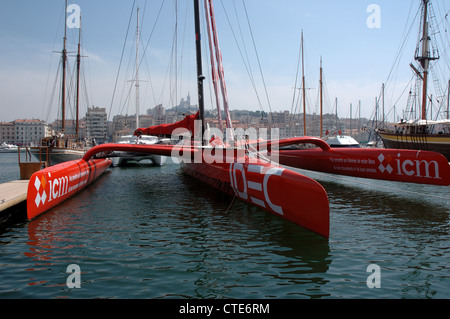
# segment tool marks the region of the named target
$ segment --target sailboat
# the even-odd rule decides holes
[[[332,147],[339,147],[337,148],[346,147],[360,147],[359,143],[351,136],[343,135],[340,130],[336,130],[336,132],[332,133],[328,130],[326,131],[324,137],[323,120],[323,77],[322,56],[320,59],[320,67],[319,90],[319,94],[320,114],[319,137],[324,140]],[[301,54],[302,76],[302,88],[301,86],[302,94],[303,118],[303,136],[307,136],[306,109],[306,84],[305,79],[304,56],[304,46],[303,29],[301,32]],[[336,119],[337,117],[337,98],[336,100]],[[294,94],[293,102],[295,99],[295,92]],[[292,144],[290,147],[293,148]],[[336,126],[337,128],[337,121]]]
[[[197,74],[198,101],[199,109],[198,113],[172,125],[157,126],[149,128],[141,128],[135,131],[137,136],[164,128],[170,130],[183,127],[192,133],[192,139],[186,139],[183,143],[173,146],[156,146],[142,147],[142,151],[161,152],[167,147],[166,151],[174,157],[174,153],[183,154],[182,169],[185,173],[196,179],[225,193],[266,210],[315,232],[325,237],[329,237],[329,206],[327,194],[321,185],[312,179],[283,167],[271,161],[250,153],[248,148],[240,147],[232,140],[222,143],[211,143],[220,140],[214,136],[207,138],[206,123],[204,112],[204,101],[203,82],[205,78],[202,69],[202,60],[199,0],[194,0],[195,34]],[[222,92],[226,117],[226,128],[222,135],[229,136],[233,134],[232,122],[228,117],[228,102],[224,80],[222,64],[215,23],[213,4],[212,0],[205,0],[205,12],[210,46],[215,48],[215,56],[210,50],[211,56],[216,58],[217,66],[213,64],[213,83],[216,89],[220,86]],[[119,144],[109,146],[113,149]],[[95,154],[93,149],[89,155]]]
[[[427,103],[429,99],[428,92],[429,73],[432,71],[432,62],[439,59],[439,54],[437,49],[431,47],[430,18],[429,9],[431,0],[422,0],[421,7],[422,20],[421,27],[421,38],[416,49],[415,60],[419,62],[419,69],[412,64],[409,64],[422,83],[421,116],[422,117],[410,120],[402,120],[394,125],[386,126],[376,130],[378,134],[387,148],[393,148],[434,151],[442,154],[450,161],[450,131],[449,104],[450,82],[449,83],[449,91],[447,94],[447,118],[439,120],[431,120],[428,116]]]
[[[61,101],[61,130],[51,137],[44,137],[41,142],[41,145],[37,147],[30,147],[30,151],[34,156],[40,160],[48,162],[52,165],[76,159],[81,159],[89,147],[94,146],[87,140],[81,141],[79,137],[79,111],[80,77],[81,53],[81,24],[80,22],[76,69],[76,112],[75,135],[69,135],[66,131],[66,120],[65,116],[66,108],[66,80],[67,58],[68,53],[66,48],[67,36],[67,0],[65,1],[65,27],[64,32],[62,56],[61,60],[62,68]],[[49,162],[47,159],[47,153],[49,157]]]
[[[331,147],[336,148],[359,148],[360,144],[351,136],[342,134],[341,130],[337,130],[334,132],[330,132],[328,129],[325,133],[325,135],[324,139]],[[338,118],[337,111],[337,97],[336,100],[336,127],[338,127],[337,118]],[[351,108],[350,110],[350,116],[351,114]],[[351,119],[350,117],[350,121],[351,123]]]
[[[147,154],[128,152],[115,151],[110,154],[113,166],[126,166],[130,162],[139,162],[147,160],[151,161],[154,165],[160,166],[164,164],[166,157],[153,154]],[[136,109],[136,129],[140,127],[139,102],[139,31],[139,6],[137,9],[136,53],[136,70],[135,79],[136,99],[135,103]],[[164,143],[168,143],[170,139],[162,139],[155,136],[143,136],[125,135],[120,137],[118,143],[129,144],[141,144],[148,145]]]
[[[18,146],[11,144],[9,144],[5,142],[3,142],[0,146],[0,153],[17,153],[18,149]]]

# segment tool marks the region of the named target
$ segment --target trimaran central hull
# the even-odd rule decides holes
[[[274,214],[319,234],[325,237],[329,237],[329,204],[326,192],[320,184],[310,178],[284,168],[263,161],[247,162],[242,163],[238,162],[230,163],[194,163],[184,164],[183,169],[189,175],[225,193],[236,197],[248,203],[262,208]]]

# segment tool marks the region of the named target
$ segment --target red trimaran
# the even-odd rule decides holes
[[[188,130],[193,138],[188,144],[172,145],[149,145],[105,144],[97,146],[88,151],[82,159],[53,166],[35,173],[29,181],[27,202],[28,218],[32,219],[76,193],[100,176],[110,164],[110,160],[98,158],[107,155],[109,151],[128,151],[182,157],[182,169],[188,174],[222,191],[275,214],[325,237],[329,237],[329,204],[326,192],[317,181],[278,164],[318,171],[369,178],[438,185],[450,185],[450,166],[442,155],[431,152],[383,149],[332,149],[321,139],[310,137],[303,137],[280,140],[271,140],[259,145],[260,151],[252,155],[247,148],[219,145],[204,142],[205,125],[203,91],[203,79],[201,56],[199,0],[194,0],[199,108],[199,112],[195,115],[186,117],[183,121],[136,130],[135,134],[171,135],[175,128]],[[217,74],[223,80],[214,20],[212,0],[205,0],[205,10],[211,21],[209,25],[213,31],[219,72],[213,70],[213,79],[217,79]],[[319,147],[311,150],[283,150],[278,148],[300,143],[315,144]],[[195,139],[195,133],[203,134],[199,139]],[[227,128],[231,128],[231,123],[227,122]],[[225,84],[221,80],[222,90]],[[278,159],[277,163],[270,159]]]

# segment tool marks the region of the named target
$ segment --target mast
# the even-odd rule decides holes
[[[215,56],[216,56],[217,66],[218,71],[217,72],[219,77],[221,89],[223,100],[225,115],[226,127],[230,129],[232,128],[232,124],[229,109],[229,104],[228,100],[227,91],[224,78],[224,70],[223,68],[221,51],[220,51],[218,38],[214,11],[213,4],[212,0],[209,0],[209,17],[212,23],[208,23],[208,35],[210,32],[210,27],[212,30],[212,38],[214,42]],[[232,139],[233,135],[229,129],[227,133],[231,135],[226,137]],[[208,8],[207,4],[205,0],[205,12],[207,15]],[[211,42],[211,36],[210,39]]]
[[[428,31],[428,4],[429,0],[422,0],[423,4],[423,16],[422,37],[421,41],[422,41],[421,55],[416,56],[415,58],[421,65],[423,69],[423,75],[422,77],[423,81],[422,98],[421,115],[421,119],[426,120],[426,114],[427,92],[428,76],[429,66],[429,62],[432,60],[438,59],[438,57],[432,57],[430,51],[429,43],[430,39]]]
[[[386,124],[385,123],[385,85],[386,84],[382,83],[382,125]]]
[[[61,112],[62,122],[61,121],[62,128],[61,126],[62,133],[65,133],[65,102],[66,80],[66,75],[67,53],[66,47],[67,37],[67,0],[65,2],[65,25],[63,42],[62,61],[63,72],[62,77],[62,87],[61,102],[62,114]]]
[[[447,119],[450,119],[449,109],[450,99],[450,79],[448,82],[447,102]]]
[[[335,115],[335,125],[337,130],[339,130],[338,123],[338,100],[336,96],[335,101],[336,108]]]
[[[320,135],[321,139],[323,135],[322,131],[323,133],[323,88],[322,69],[322,57],[320,57]]]
[[[140,128],[139,117],[139,71],[138,73],[139,67],[139,6],[137,9],[137,22],[136,43],[136,81],[135,85],[136,91],[136,129]]]
[[[223,131],[222,122],[220,102],[219,99],[218,86],[217,84],[219,75],[215,64],[213,47],[212,45],[213,41],[211,31],[211,23],[208,14],[208,10],[206,10],[208,7],[207,0],[203,0],[205,1],[205,12],[207,28],[209,43],[210,59],[212,75],[212,80],[215,96],[217,112],[218,112],[218,122],[219,130]]]
[[[422,108],[422,119],[426,119],[426,108],[427,90],[428,68],[429,64],[429,60],[427,59],[428,51],[428,31],[427,12],[428,0],[423,0],[424,6],[423,36],[422,41],[423,41],[421,63],[424,70],[423,73],[423,85]]]
[[[350,123],[349,127],[350,125],[349,135],[352,135],[352,103],[350,103]]]
[[[359,100],[358,111],[358,138],[360,138],[361,132],[361,100]],[[358,141],[360,141],[359,139]]]
[[[376,96],[375,98],[375,126],[377,129],[378,125],[378,100]]]
[[[81,44],[80,46],[81,40],[81,16],[80,18],[79,39],[78,43],[77,62],[77,70],[76,68],[77,73],[76,92],[76,141],[78,141],[79,135],[79,98],[80,84],[79,86],[80,78],[80,73],[81,53]]]
[[[303,102],[303,122],[304,132],[304,136],[306,136],[306,103],[305,90],[306,92],[305,85],[304,66],[304,52],[303,35],[303,31],[302,29],[301,35],[301,39],[302,57],[302,82]]]
[[[205,78],[202,71],[201,43],[200,20],[199,4],[199,0],[194,0],[194,7],[195,29],[196,51],[197,77],[198,94],[199,112],[199,117],[202,122],[202,135],[201,139],[203,145],[204,141],[205,124],[204,111],[204,106],[203,85],[203,81]]]

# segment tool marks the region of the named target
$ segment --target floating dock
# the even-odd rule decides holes
[[[16,180],[1,184],[0,185],[0,228],[11,222],[13,222],[26,219],[26,206],[27,196],[28,180]]]

